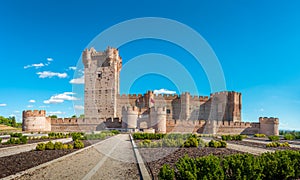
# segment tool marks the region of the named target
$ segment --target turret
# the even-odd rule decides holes
[[[279,119],[277,118],[269,117],[271,118],[267,117],[261,117],[259,118],[260,128],[260,133],[262,134],[266,134],[267,136],[272,135],[279,135],[279,128],[278,130],[279,123]]]
[[[190,116],[190,93],[186,92],[182,94],[181,95],[181,108],[180,117],[181,115],[180,119],[184,120],[188,120]]]
[[[164,107],[152,107],[150,110],[150,122],[151,126],[155,129],[156,133],[166,133],[166,108]]]
[[[124,106],[122,109],[122,114],[123,128],[131,129],[135,129],[137,128],[138,112],[138,108],[136,106],[132,106],[128,105],[130,106]]]

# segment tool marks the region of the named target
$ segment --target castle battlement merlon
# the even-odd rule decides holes
[[[23,111],[23,117],[27,118],[28,117],[46,117],[46,111],[44,110],[32,110],[34,111],[30,110],[26,110],[28,111]]]

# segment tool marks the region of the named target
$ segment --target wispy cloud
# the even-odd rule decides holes
[[[158,90],[154,90],[153,93],[156,94],[176,94],[176,91],[173,91],[165,89],[160,89]]]
[[[70,84],[84,84],[84,76],[79,77],[81,78],[76,78],[69,81]]]
[[[27,105],[27,108],[31,108],[35,106],[32,105]]]
[[[39,64],[33,64],[24,66],[24,69],[31,68],[31,67],[35,67],[37,69],[45,66],[45,64],[41,63],[37,63]]]
[[[59,111],[53,111],[51,112],[46,113],[49,115],[58,115],[65,114],[65,112]]]
[[[39,78],[53,78],[51,77],[65,78],[67,77],[67,73],[62,73],[47,71],[42,71],[44,72],[39,72],[35,74],[39,75]]]
[[[71,101],[80,100],[72,95],[76,94],[75,93],[69,92],[64,92],[64,93],[51,96],[50,99],[44,101],[45,104],[55,104],[62,103],[66,100],[67,101]]]
[[[3,103],[1,105],[0,103],[0,107],[4,107],[8,105]]]
[[[36,101],[32,99],[32,100],[27,101],[30,103],[35,103]]]
[[[53,58],[50,58],[50,57],[46,59],[48,61],[45,63],[36,63],[29,65],[24,66],[24,69],[32,68],[33,67],[37,69],[41,68],[42,67],[50,65],[53,60]]]
[[[78,68],[74,66],[72,66],[67,69],[71,70],[75,70],[74,71]]]
[[[84,110],[84,106],[80,105],[76,105],[73,107],[77,110]]]

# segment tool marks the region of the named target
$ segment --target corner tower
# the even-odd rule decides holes
[[[85,49],[82,54],[82,60],[84,65],[85,81],[85,101],[84,108],[86,118],[95,118],[103,120],[110,118],[116,117],[117,109],[117,96],[119,93],[120,76],[120,72],[122,67],[122,59],[119,55],[118,50],[114,48],[108,47],[105,51],[101,52],[97,52],[94,48],[89,49]]]

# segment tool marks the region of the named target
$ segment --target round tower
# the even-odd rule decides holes
[[[154,129],[155,129],[156,133],[166,133],[166,108],[164,107],[152,107],[150,110],[150,122]]]
[[[133,106],[122,107],[122,112],[123,128],[131,129],[135,129],[137,128],[138,112],[138,108],[134,106],[132,107]]]
[[[259,118],[260,128],[260,133],[263,134],[268,135],[266,136],[275,135],[279,135],[279,128],[278,130],[279,123],[279,119],[277,118],[269,117],[271,118],[265,117],[261,117]]]
[[[27,111],[23,111],[22,126],[22,130],[25,131],[35,132],[46,131],[51,131],[51,119],[46,117],[46,111],[44,110],[35,110],[33,111],[29,110]]]

